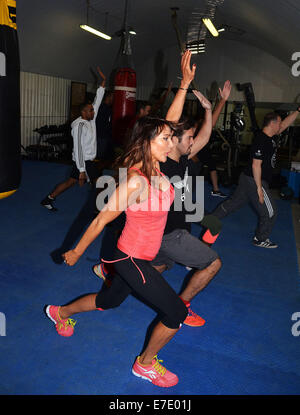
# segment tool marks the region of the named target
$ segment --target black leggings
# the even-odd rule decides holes
[[[158,271],[152,267],[149,261],[133,258],[127,258],[127,259],[114,263],[115,272],[113,277],[111,286],[109,288],[105,287],[99,292],[96,298],[96,307],[104,309],[116,308],[132,293],[158,312],[161,317],[161,322],[167,327],[171,329],[178,329],[187,316],[187,309],[185,305],[178,295],[169,285]],[[128,256],[117,248],[113,259],[125,258]],[[141,271],[145,280],[144,284],[143,278],[140,272]]]

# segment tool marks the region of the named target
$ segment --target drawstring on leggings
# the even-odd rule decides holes
[[[133,259],[133,257],[128,255],[129,256],[120,259],[109,261],[105,260],[101,258],[101,261],[105,263],[111,263],[109,264],[125,260],[130,258],[133,264],[135,265],[139,272],[142,278],[143,282],[144,285],[146,283],[145,278],[141,270],[138,266]]]

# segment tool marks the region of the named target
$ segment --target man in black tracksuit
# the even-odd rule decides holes
[[[277,147],[273,137],[281,133],[293,123],[300,111],[300,106],[298,109],[292,113],[283,120],[276,112],[268,113],[264,118],[262,131],[258,132],[254,139],[251,149],[249,164],[240,176],[238,185],[234,193],[229,199],[222,203],[214,210],[213,215],[221,219],[243,206],[245,203],[250,202],[256,211],[259,217],[258,225],[255,231],[253,242],[255,246],[266,248],[278,248],[277,244],[270,241],[269,237],[271,233],[277,214],[276,206],[271,194],[269,187],[272,177],[272,170],[275,168],[276,160]]]

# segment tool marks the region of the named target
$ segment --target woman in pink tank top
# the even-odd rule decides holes
[[[103,262],[114,263],[115,272],[110,287],[95,294],[86,295],[65,306],[48,306],[46,310],[48,316],[56,325],[57,332],[65,337],[73,334],[75,321],[69,318],[76,313],[95,310],[107,310],[118,306],[133,292],[158,311],[161,320],[155,327],[147,345],[135,362],[132,369],[133,374],[154,384],[163,387],[175,386],[179,378],[160,364],[157,354],[164,345],[169,342],[181,326],[187,315],[186,307],[178,295],[159,273],[149,263],[156,255],[160,247],[169,208],[174,198],[174,190],[167,178],[160,172],[159,163],[166,161],[168,153],[172,147],[173,123],[159,118],[144,117],[138,120],[134,127],[131,137],[123,154],[119,160],[119,167],[126,168],[127,174],[119,183],[115,191],[107,203],[90,225],[75,248],[67,252],[63,256],[66,264],[71,266],[75,264],[87,248],[97,237],[108,223],[114,220],[125,210],[126,216],[126,224],[120,237],[115,251],[110,258],[106,258]],[[195,67],[190,68],[190,51],[183,55],[181,63],[183,78],[172,105],[167,113],[167,119],[178,121],[189,84],[194,77]]]

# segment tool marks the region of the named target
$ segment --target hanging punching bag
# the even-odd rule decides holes
[[[4,198],[11,195],[18,189],[21,179],[21,157],[20,150],[21,146],[20,131],[20,71],[19,52],[16,21],[16,0],[0,0],[0,199]]]
[[[126,68],[122,68],[117,71],[114,82],[114,90],[113,113],[112,119],[113,137],[114,141],[119,144],[123,144],[129,124],[135,116],[136,112],[136,74],[134,70],[128,67]]]

